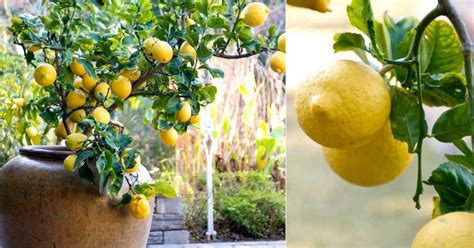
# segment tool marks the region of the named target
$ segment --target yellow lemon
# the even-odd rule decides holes
[[[39,134],[37,135],[32,138],[31,139],[32,143],[35,145],[40,145],[42,141],[41,138],[41,137]]]
[[[131,82],[135,82],[136,81],[140,78],[141,74],[141,72],[136,68],[135,68],[131,70],[127,69],[123,69],[121,73],[121,75],[127,77]]]
[[[31,126],[27,128],[26,131],[27,136],[31,139],[38,135],[38,131],[35,127]]]
[[[129,208],[130,212],[134,218],[139,219],[139,220],[147,218],[150,214],[151,210],[150,209],[150,205],[145,195],[141,194],[138,194],[133,196],[129,204]]]
[[[289,0],[286,2],[290,5],[292,5],[298,7],[306,8],[318,11],[323,13],[326,12],[331,11],[328,6],[329,6],[329,4],[330,0]]]
[[[178,122],[183,123],[187,122],[191,117],[192,113],[191,105],[187,102],[184,102],[182,106],[178,112],[176,118]]]
[[[160,138],[162,142],[166,145],[170,146],[174,146],[175,145],[177,141],[179,136],[177,132],[174,128],[171,128],[165,131],[160,131]]]
[[[277,42],[277,46],[278,50],[283,52],[286,53],[286,33],[284,33],[280,35]]]
[[[186,19],[186,28],[190,28],[191,26],[195,25],[195,21],[192,19],[188,17]]]
[[[452,212],[447,214],[436,217],[424,226],[421,229],[417,234],[412,244],[412,248],[472,248],[474,243],[474,214],[467,212]]]
[[[44,87],[48,86],[52,84],[56,81],[57,77],[57,74],[55,69],[52,65],[43,63],[45,64],[40,65],[35,69],[34,74],[34,78],[36,82],[40,85]]]
[[[58,125],[55,129],[54,131],[56,136],[61,139],[65,139],[67,135],[67,133],[66,129],[62,120],[61,119]],[[71,132],[75,132],[76,128],[76,124],[69,120],[66,121],[68,126],[69,127]]]
[[[16,98],[12,99],[13,103],[19,108],[23,108],[25,104],[25,99],[23,98]]]
[[[158,41],[158,39],[154,37],[149,37],[151,38],[147,38],[144,42],[144,43],[143,47],[146,54],[150,54],[152,53],[154,44]]]
[[[110,113],[102,106],[98,106],[100,107],[95,108],[93,112],[92,113],[93,118],[97,121],[104,124],[108,124],[110,121]]]
[[[181,45],[179,52],[180,50],[180,53],[191,55],[194,58],[192,59],[196,59],[197,55],[195,48],[190,45],[189,43],[185,42]]]
[[[68,156],[67,156],[63,163],[65,169],[69,172],[73,172],[75,163],[78,155],[72,154]]]
[[[70,114],[69,119],[74,122],[77,123],[81,122],[86,116],[86,113],[84,109],[80,109],[75,111]]]
[[[130,94],[132,90],[132,85],[129,79],[121,75],[116,79],[114,80],[110,83],[110,88],[113,93],[117,96],[123,99],[127,98]]]
[[[285,53],[280,51],[276,51],[270,58],[270,67],[276,72],[282,74],[280,73],[285,73],[286,69],[286,55]]]
[[[71,63],[70,68],[73,73],[78,76],[82,76],[87,73],[83,65],[75,58],[74,58]]]
[[[172,48],[167,42],[158,40],[153,46],[152,49],[152,54],[154,59],[160,63],[167,63],[172,59],[173,55],[173,50]]]
[[[110,88],[108,84],[106,83],[99,83],[95,88],[94,92],[97,99],[101,99],[100,95],[102,95],[103,98],[106,99],[108,98]]]
[[[201,118],[199,114],[198,115],[192,116],[191,115],[190,122],[192,124],[196,124],[200,122]]]
[[[84,143],[88,138],[87,136],[81,133],[74,133],[67,136],[66,139],[65,143],[68,148],[72,150],[78,150],[82,148],[84,144]]]
[[[85,105],[86,99],[86,95],[80,90],[77,89],[73,91],[68,93],[66,97],[66,104],[67,108],[72,110],[76,109]]]
[[[300,127],[311,139],[324,146],[339,149],[345,149],[365,144],[374,138],[389,119],[391,98],[384,79],[374,70],[365,64],[348,60],[341,60],[335,62],[328,68],[316,74],[312,75],[299,85],[296,92],[295,109]]]
[[[266,5],[260,2],[254,2],[249,4],[243,9],[241,17],[242,22],[252,27],[260,26],[260,25],[264,24],[268,17],[270,10]]]
[[[88,91],[93,90],[97,83],[97,80],[93,77],[89,76],[88,74],[84,74],[82,77],[82,85],[84,89]]]
[[[79,89],[84,88],[83,85],[83,81],[81,77],[77,77],[77,79],[76,77],[73,83],[74,88]]]
[[[392,134],[389,122],[387,123],[373,140],[366,144],[359,147],[343,150],[327,148],[323,147],[324,157],[334,172],[350,183],[362,186],[374,186],[384,184],[395,180],[406,168],[410,164],[412,157],[408,152],[408,148],[406,143],[396,140]]]

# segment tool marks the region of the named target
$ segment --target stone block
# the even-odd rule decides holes
[[[162,231],[151,231],[148,240],[148,244],[163,244],[164,241],[163,236],[164,236]]]
[[[166,220],[156,219],[154,215],[153,218],[151,229],[153,231],[158,231],[173,230],[177,230],[184,229],[184,224],[182,219],[172,220]]]
[[[176,230],[174,231],[165,231],[163,232],[164,240],[164,244],[188,244],[189,242],[189,232],[184,230]]]
[[[157,196],[156,201],[155,213],[163,214],[178,213],[180,214],[183,213],[183,206],[182,199],[178,197],[176,198],[171,199],[171,198],[158,197]]]

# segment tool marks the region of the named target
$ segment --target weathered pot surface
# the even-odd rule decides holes
[[[137,220],[131,216],[127,206],[116,207],[112,205],[108,198],[99,194],[96,186],[82,178],[75,173],[70,173],[65,170],[62,163],[65,157],[72,153],[62,146],[31,146],[20,148],[20,155],[10,161],[0,169],[0,244],[3,248],[32,247],[38,248],[45,247],[65,247],[69,248],[80,247],[105,247],[124,248],[145,247],[148,237],[152,219],[151,215],[145,220]]]

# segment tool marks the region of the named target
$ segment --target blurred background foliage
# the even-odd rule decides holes
[[[175,148],[170,148],[161,143],[158,132],[148,125],[152,101],[145,98],[135,98],[127,101],[121,113],[114,113],[113,119],[120,121],[134,140],[133,146],[139,150],[142,155],[142,163],[150,169],[155,178],[162,178],[171,180],[185,202],[186,225],[190,229],[193,241],[199,241],[205,239],[207,211],[207,194],[205,184],[206,158],[203,147],[213,143],[214,151],[212,159],[214,163],[215,225],[219,240],[280,239],[285,238],[285,200],[286,136],[285,123],[286,117],[285,82],[284,77],[273,72],[267,64],[269,54],[264,54],[240,60],[228,60],[215,58],[209,63],[213,66],[221,68],[226,76],[222,79],[209,79],[208,75],[203,74],[202,78],[218,88],[215,102],[204,111],[200,127],[191,127],[187,133],[181,136]],[[43,131],[45,125],[38,116],[37,111],[29,107],[28,103],[30,99],[43,97],[42,92],[35,84],[31,83],[31,70],[28,70],[20,49],[14,47],[6,31],[11,13],[29,12],[35,14],[41,13],[41,1],[10,1],[8,6],[3,1],[1,23],[2,40],[0,78],[0,165],[4,163],[16,155],[20,146],[32,144],[51,144],[55,140],[50,129],[39,135],[42,139],[34,141],[26,135],[26,129],[31,126]],[[285,28],[285,5],[283,0],[264,1],[272,10],[267,23],[276,23],[281,30]],[[269,27],[263,26],[255,29],[255,36]],[[23,97],[25,103],[21,108],[14,102]],[[210,126],[206,134],[204,125]]]

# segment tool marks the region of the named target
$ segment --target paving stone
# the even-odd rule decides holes
[[[184,220],[184,214],[180,213],[167,213],[163,214],[155,213],[154,215],[153,213],[154,219],[155,220]]]
[[[152,231],[160,231],[175,230],[179,230],[184,229],[184,226],[183,219],[171,220],[167,220],[159,219],[154,216],[153,217],[151,228]]]
[[[184,230],[178,230],[176,231],[165,231],[163,232],[164,236],[164,244],[188,244],[189,242],[189,232]]]
[[[148,244],[163,244],[163,232],[161,231],[151,231],[148,240]]]
[[[157,197],[156,200],[156,205],[155,212],[159,214],[170,214],[174,213],[181,214],[183,213],[183,208],[182,199],[178,197],[176,198],[170,199],[172,198]]]

